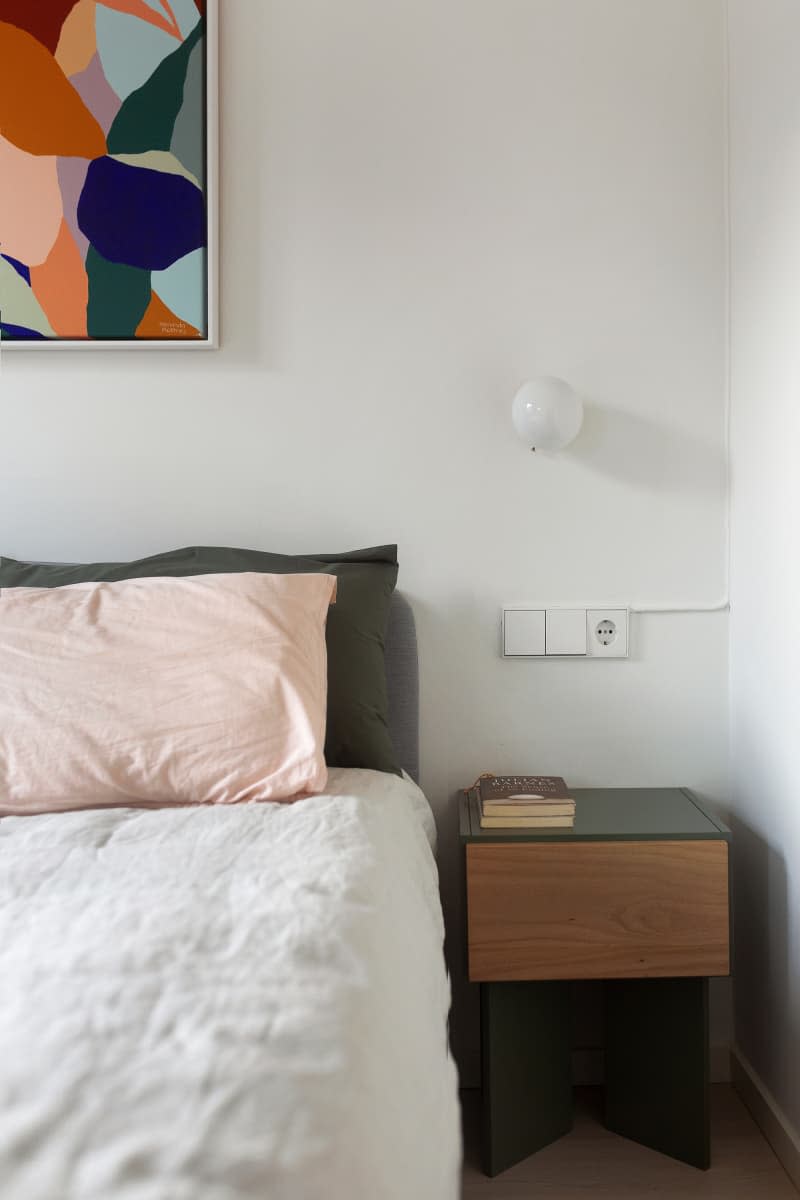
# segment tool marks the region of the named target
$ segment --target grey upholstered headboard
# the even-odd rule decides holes
[[[389,731],[400,764],[415,781],[419,782],[419,687],[417,642],[414,615],[410,604],[401,593],[395,592],[392,599],[386,637],[385,653],[389,703]]]

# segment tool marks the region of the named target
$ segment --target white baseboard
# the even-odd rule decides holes
[[[711,1044],[710,1049],[709,1060],[710,1080],[711,1084],[724,1083],[730,1083],[732,1079],[731,1068],[731,1047],[726,1043],[721,1044]]]
[[[605,1079],[604,1060],[604,1050],[598,1047],[581,1047],[572,1050],[572,1081],[575,1086],[589,1086],[602,1085]],[[731,1056],[733,1052],[727,1043],[710,1045],[710,1083],[730,1083],[732,1079]],[[464,1089],[479,1088],[481,1084],[480,1056],[478,1051],[468,1056],[463,1054],[460,1064],[460,1087]]]
[[[602,1048],[584,1048],[572,1051],[572,1076],[574,1085],[601,1085],[604,1081],[604,1057]],[[728,1043],[710,1045],[709,1064],[711,1083],[729,1083],[731,1079],[731,1050]]]
[[[605,1076],[604,1063],[604,1053],[601,1048],[593,1047],[573,1048],[572,1055],[572,1081],[574,1086],[586,1086],[603,1085]]]
[[[731,1052],[731,1076],[735,1087],[796,1188],[800,1191],[800,1136],[748,1059],[738,1047],[732,1047]]]

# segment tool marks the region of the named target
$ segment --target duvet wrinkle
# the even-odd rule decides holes
[[[449,986],[442,959],[443,932],[428,807],[413,783],[372,772],[331,770],[328,793],[295,802],[160,810],[106,810],[7,819],[0,823],[0,1200],[363,1200],[456,1200],[459,1142],[455,1071],[445,1048]]]

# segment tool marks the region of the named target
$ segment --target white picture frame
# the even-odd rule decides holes
[[[206,95],[205,99],[206,169],[205,184],[207,231],[207,315],[206,336],[201,338],[154,338],[132,337],[119,339],[95,337],[78,338],[18,339],[0,338],[0,354],[38,353],[65,350],[93,351],[118,350],[139,351],[144,349],[169,351],[188,350],[194,351],[219,349],[220,343],[219,303],[219,0],[205,0],[206,42]]]

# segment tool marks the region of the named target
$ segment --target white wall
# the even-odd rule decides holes
[[[219,354],[5,354],[0,405],[0,546],[4,553],[48,559],[140,554],[191,542],[223,542],[297,551],[400,541],[401,585],[416,604],[422,649],[424,783],[441,819],[443,885],[455,943],[460,936],[453,816],[455,790],[485,768],[563,773],[574,785],[688,783],[714,801],[726,796],[727,621],[724,615],[649,617],[634,622],[630,662],[508,664],[497,657],[499,607],[503,601],[586,603],[716,600],[722,590],[724,317],[722,0],[275,0],[223,0],[223,339]],[[534,458],[511,434],[508,405],[521,379],[538,372],[562,374],[589,398],[586,429],[569,454]]]
[[[800,732],[800,640],[796,612],[800,581],[797,532],[800,525],[800,355],[800,9],[795,0],[731,0],[731,122],[733,353],[732,489],[734,524],[731,633],[732,773],[735,806],[736,1038],[741,1050],[793,1127],[800,1164],[800,794],[798,787],[798,744]]]

